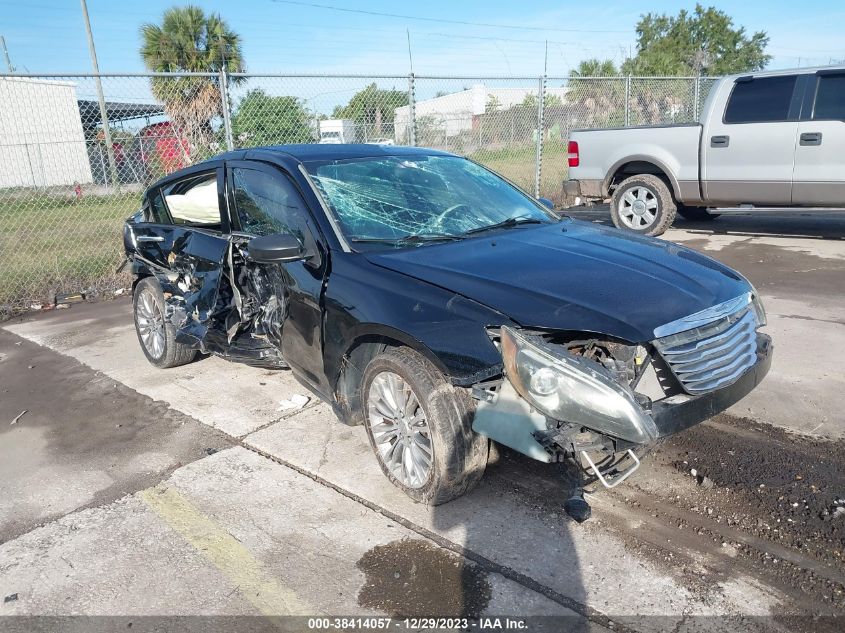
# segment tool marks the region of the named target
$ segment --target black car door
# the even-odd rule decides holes
[[[243,314],[253,327],[280,349],[285,362],[322,393],[331,391],[324,378],[322,355],[322,295],[327,266],[327,250],[317,225],[293,179],[280,168],[255,161],[228,161],[227,176],[235,247],[240,246],[244,256],[243,263],[234,263],[237,286],[242,295]],[[248,242],[251,237],[287,233],[294,235],[303,246],[305,257],[299,261],[283,263],[261,264],[248,260]]]
[[[206,336],[210,322],[215,313],[219,289],[229,246],[229,226],[224,197],[224,173],[222,164],[206,170],[196,171],[148,192],[144,221],[132,225],[132,234],[136,255],[157,278],[161,286],[167,306],[166,318],[177,328],[177,339],[186,344],[198,345]]]

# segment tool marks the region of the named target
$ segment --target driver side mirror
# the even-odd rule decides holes
[[[256,237],[250,240],[247,247],[250,259],[259,263],[279,263],[297,261],[305,258],[305,252],[303,246],[296,237],[290,234],[271,234],[271,235]]]
[[[543,205],[549,209],[553,211],[554,211],[554,204],[550,199],[542,197],[536,199]]]

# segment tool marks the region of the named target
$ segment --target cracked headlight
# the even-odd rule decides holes
[[[636,443],[645,443],[655,440],[659,434],[654,421],[636,402],[631,391],[619,384],[605,369],[594,362],[565,352],[557,353],[538,338],[529,336],[503,325],[501,329],[501,348],[506,375],[518,393],[543,414],[554,419],[579,424],[599,432]]]

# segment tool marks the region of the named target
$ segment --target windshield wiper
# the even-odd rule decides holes
[[[409,234],[394,238],[389,238],[363,237],[349,239],[354,243],[386,243],[390,244],[401,243],[417,243],[441,241],[455,241],[464,239],[462,235],[431,233],[422,233],[418,234]]]
[[[469,235],[496,229],[501,228],[507,228],[523,224],[540,224],[544,223],[542,220],[528,216],[520,216],[516,217],[508,218],[507,219],[497,223],[464,231],[463,235]]]

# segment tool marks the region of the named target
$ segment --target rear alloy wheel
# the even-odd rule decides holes
[[[437,506],[468,492],[480,479],[486,466],[488,450],[488,440],[472,431],[471,425],[474,412],[472,399],[464,390],[454,387],[432,363],[411,348],[389,348],[370,362],[364,373],[362,387],[362,404],[367,435],[382,470],[389,480],[415,501]]]
[[[676,215],[676,204],[665,182],[658,177],[650,174],[641,174],[626,179],[617,186],[611,198],[611,214],[615,226],[642,234],[653,236],[662,235],[671,225]]]
[[[195,358],[197,351],[176,341],[176,329],[165,317],[165,301],[160,287],[155,277],[146,277],[136,284],[133,300],[134,318],[137,336],[143,352],[151,364],[160,368],[169,368],[187,364]]]

